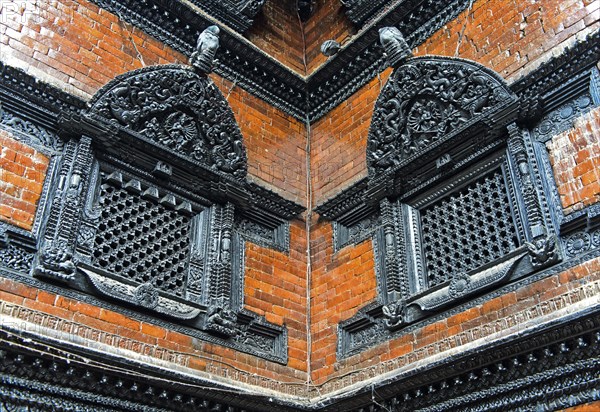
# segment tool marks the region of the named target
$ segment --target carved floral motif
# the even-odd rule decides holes
[[[147,308],[154,309],[158,305],[159,301],[159,294],[157,289],[150,283],[145,283],[138,286],[134,291],[134,296],[136,303],[142,306]]]
[[[471,280],[470,276],[463,272],[460,272],[453,277],[450,281],[449,286],[449,290],[448,292],[451,297],[456,299],[469,293],[469,291]]]

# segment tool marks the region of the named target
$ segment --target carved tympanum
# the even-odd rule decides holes
[[[505,101],[511,99],[511,93],[499,77],[484,67],[465,60],[433,57],[419,57],[409,59],[393,72],[378,98],[375,108],[368,140],[367,157],[370,174],[378,174],[402,163],[413,156],[421,154],[435,146],[437,142],[451,137],[453,132]]]
[[[99,116],[128,129],[138,132],[151,141],[171,150],[184,155],[216,171],[230,175],[239,180],[244,180],[246,173],[246,154],[241,134],[228,103],[212,81],[192,68],[179,65],[167,65],[146,68],[130,72],[116,78],[99,91],[91,101],[89,113],[93,116]]]

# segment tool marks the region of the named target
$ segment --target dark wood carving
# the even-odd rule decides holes
[[[218,43],[218,28],[211,26],[202,33],[190,66],[170,65],[149,67],[127,73],[112,80],[93,97],[85,111],[62,111],[59,132],[66,142],[49,196],[51,203],[38,254],[33,262],[33,274],[40,279],[55,281],[88,294],[105,298],[201,331],[208,339],[280,362],[287,360],[285,327],[270,324],[255,314],[243,309],[244,242],[251,241],[286,252],[289,248],[289,222],[302,208],[246,180],[247,161],[242,136],[228,103],[207,75],[211,68]],[[2,250],[12,247],[7,239]]]
[[[367,158],[370,175],[377,175],[400,165],[447,140],[455,132],[484,116],[490,111],[514,99],[510,90],[498,76],[478,64],[459,59],[450,59],[434,57],[419,57],[408,60],[392,74],[378,99],[372,121],[368,139]]]
[[[378,284],[378,299],[361,309],[356,316],[339,323],[339,356],[353,354],[416,322],[509,281],[522,278],[561,259],[552,212],[545,198],[540,149],[532,139],[529,131],[517,125],[519,104],[517,96],[497,74],[474,62],[458,59],[430,56],[410,58],[410,50],[397,28],[380,29],[380,39],[389,65],[395,68],[375,104],[367,145],[368,177],[317,209],[324,217],[334,219],[334,242],[338,248],[350,243],[372,238]]]
[[[238,180],[244,180],[246,173],[246,153],[242,143],[242,137],[232,112],[222,94],[208,78],[187,67],[174,64],[137,70],[118,77],[110,82],[97,93],[90,103],[89,115],[105,118],[118,125],[139,133],[145,138],[202,164],[213,170],[230,175]]]

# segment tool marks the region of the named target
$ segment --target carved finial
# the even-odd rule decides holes
[[[197,42],[196,50],[192,55],[189,63],[202,73],[207,74],[212,71],[215,54],[219,46],[219,34],[220,30],[217,26],[213,25],[206,28],[200,35]]]
[[[380,42],[385,51],[390,66],[396,67],[403,63],[408,58],[413,56],[410,48],[404,38],[401,32],[395,27],[384,27],[379,30]]]
[[[338,53],[341,48],[340,44],[337,41],[333,40],[328,40],[324,42],[323,42],[320,48],[322,54],[328,57],[334,56],[334,55]]]

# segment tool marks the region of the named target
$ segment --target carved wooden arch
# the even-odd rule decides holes
[[[228,103],[222,94],[210,79],[198,73],[191,67],[179,65],[162,65],[135,70],[116,77],[97,92],[90,102],[89,114],[107,119],[113,123],[139,133],[149,140],[201,164],[214,171],[226,174],[238,180],[244,180],[247,172],[247,157],[241,133]]]
[[[367,147],[367,160],[370,178],[408,163],[413,159],[436,147],[449,143],[463,130],[478,122],[485,121],[515,101],[516,97],[499,75],[479,64],[468,60],[433,56],[410,58],[403,65],[394,70],[376,102],[369,132]],[[493,124],[487,122],[487,128],[494,128]]]

